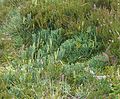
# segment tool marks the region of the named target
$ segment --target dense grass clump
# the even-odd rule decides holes
[[[120,97],[120,33],[120,9],[119,0],[1,0],[0,3],[0,70],[0,99],[24,99],[22,98],[30,99],[43,99],[41,98],[50,99],[92,99],[97,98],[104,99],[102,98],[119,99]]]

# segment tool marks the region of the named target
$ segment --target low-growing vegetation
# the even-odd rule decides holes
[[[120,99],[120,0],[0,0],[0,99]]]

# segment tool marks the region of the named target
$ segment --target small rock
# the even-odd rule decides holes
[[[94,76],[95,78],[99,80],[108,78],[104,75],[105,76]]]

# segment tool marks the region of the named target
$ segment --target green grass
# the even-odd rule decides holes
[[[4,0],[0,2],[0,68],[0,98],[3,99],[43,99],[92,99],[96,98],[103,99],[120,99],[120,42],[119,38],[120,34],[120,22],[119,24],[120,18],[120,8],[118,0],[71,0],[68,1],[54,0]]]

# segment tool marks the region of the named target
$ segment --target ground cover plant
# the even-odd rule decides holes
[[[119,99],[120,97],[120,27],[120,0],[0,0],[0,99]]]

